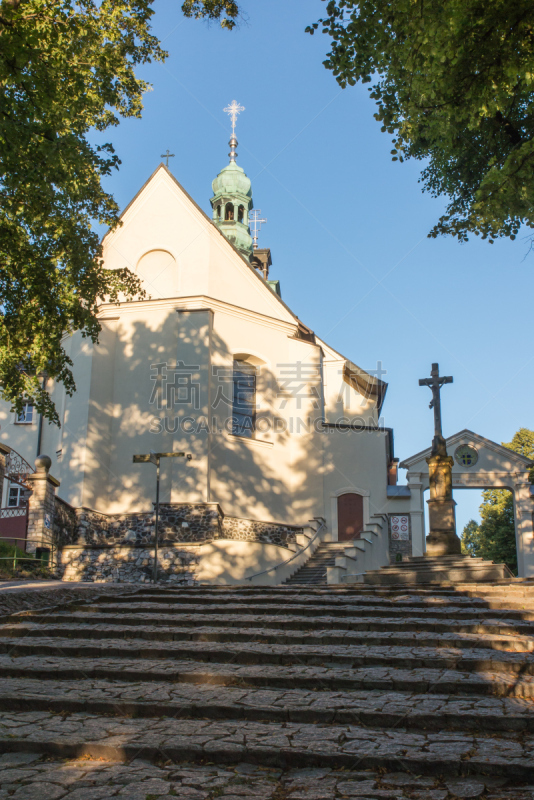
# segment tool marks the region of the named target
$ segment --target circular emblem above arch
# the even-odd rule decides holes
[[[458,446],[454,452],[454,458],[457,464],[463,467],[472,467],[477,463],[479,458],[477,450],[469,445],[466,444]]]

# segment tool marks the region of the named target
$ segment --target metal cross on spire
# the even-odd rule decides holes
[[[446,448],[445,441],[442,434],[441,408],[440,399],[440,390],[443,385],[453,382],[453,376],[439,376],[439,365],[433,362],[431,372],[431,378],[419,379],[419,386],[427,386],[431,389],[433,397],[429,407],[434,409],[434,419],[435,433],[432,448],[432,454],[439,453],[446,455]]]
[[[237,115],[246,109],[235,100],[230,104],[222,110],[230,115],[232,126],[232,136],[235,136],[235,128],[237,119]]]
[[[161,155],[160,157],[166,159],[166,165],[168,168],[169,164],[169,158],[175,157],[175,154],[171,154],[169,150],[167,149],[166,153]]]
[[[251,224],[252,235],[253,241],[253,248],[254,250],[258,249],[258,235],[262,224],[267,222],[267,220],[260,217],[261,213],[261,209],[256,209],[251,212],[249,216],[249,220]]]

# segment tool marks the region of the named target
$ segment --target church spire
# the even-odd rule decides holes
[[[253,250],[249,226],[249,214],[253,207],[251,184],[243,169],[236,164],[237,154],[236,150],[238,142],[235,133],[235,127],[238,114],[245,109],[234,100],[223,110],[230,115],[232,126],[232,134],[229,142],[230,148],[230,162],[219,174],[212,184],[214,196],[210,200],[213,210],[213,221],[230,242],[249,260]]]

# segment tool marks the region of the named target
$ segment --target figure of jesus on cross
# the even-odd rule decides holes
[[[429,407],[434,409],[434,422],[435,432],[432,445],[432,455],[447,455],[446,448],[446,444],[442,432],[440,393],[441,387],[445,384],[453,382],[453,376],[439,376],[439,365],[433,362],[431,372],[431,378],[419,379],[419,386],[427,386],[431,389],[433,397]]]

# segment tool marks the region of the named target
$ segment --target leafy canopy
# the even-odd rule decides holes
[[[517,555],[515,535],[513,497],[511,491],[500,489],[486,490],[482,493],[483,501],[480,507],[481,522],[479,526],[475,520],[470,520],[464,528],[462,535],[462,551],[471,555],[485,558],[507,564],[513,572],[517,573]],[[526,428],[520,428],[516,433],[510,443],[501,443],[506,447],[534,461],[534,431]],[[530,474],[530,480],[534,484],[534,468]]]
[[[111,195],[102,190],[101,179],[120,163],[111,144],[91,145],[86,137],[91,128],[101,132],[118,124],[121,117],[140,117],[142,109],[142,96],[149,86],[135,74],[137,65],[164,59],[166,55],[151,32],[152,0],[0,0],[0,349],[0,394],[20,412],[24,398],[33,399],[39,412],[52,421],[59,422],[55,407],[39,376],[43,374],[63,384],[71,395],[75,389],[71,361],[63,347],[63,336],[76,331],[96,342],[100,328],[96,317],[99,301],[139,296],[140,282],[126,267],[112,272],[103,267],[99,238],[92,228],[95,222],[114,228],[119,224],[118,208]],[[183,11],[188,15],[222,18],[223,27],[232,28],[237,11],[234,3],[227,0],[185,1]]]
[[[220,20],[221,27],[226,28],[230,30],[235,27],[237,18],[239,14],[238,4],[233,0],[185,0],[182,5],[182,10],[186,17],[205,18],[209,20]]]
[[[465,242],[470,232],[492,241],[497,237],[516,237],[521,224],[534,228],[534,4],[527,0],[402,0],[328,0],[326,17],[306,29],[312,34],[319,26],[332,40],[325,66],[332,71],[342,88],[360,81],[372,84],[369,92],[379,107],[375,117],[382,122],[382,130],[394,135],[393,160],[415,158],[427,161],[420,178],[425,191],[450,198],[447,210],[428,235],[450,234]]]

